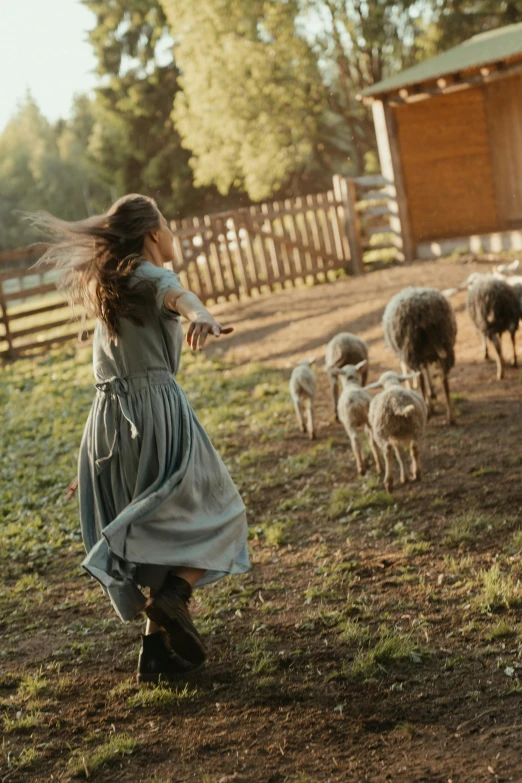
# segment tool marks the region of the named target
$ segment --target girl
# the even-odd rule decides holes
[[[61,270],[60,286],[73,304],[78,303],[97,318],[93,344],[93,364],[97,391],[80,446],[78,482],[81,528],[87,555],[81,565],[100,582],[121,619],[127,622],[143,611],[149,616],[138,664],[138,682],[167,679],[186,674],[202,665],[206,655],[204,642],[193,624],[187,605],[194,588],[231,574],[249,571],[245,507],[230,477],[174,377],[178,370],[183,339],[180,315],[191,321],[186,341],[193,350],[203,350],[208,334],[218,337],[231,331],[216,321],[195,295],[183,289],[178,276],[163,266],[173,260],[173,239],[169,226],[152,199],[132,193],[118,200],[106,214],[68,224],[42,212],[34,220],[53,240],[40,263]],[[151,587],[148,601],[140,588]]]

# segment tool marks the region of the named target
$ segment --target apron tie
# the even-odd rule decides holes
[[[106,432],[111,426],[113,430],[112,441],[109,452],[106,456],[98,458],[95,462],[98,476],[101,473],[110,459],[117,454],[118,448],[118,429],[116,425],[116,412],[113,405],[118,404],[123,416],[129,424],[131,429],[131,438],[135,439],[139,435],[138,430],[132,418],[126,395],[129,393],[129,385],[127,379],[120,377],[115,377],[109,380],[95,384],[96,389],[106,395],[111,402],[111,416],[105,416]]]

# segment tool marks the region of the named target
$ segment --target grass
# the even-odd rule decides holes
[[[252,633],[243,640],[238,647],[243,653],[245,661],[245,672],[248,672],[248,677],[251,673],[257,677],[268,677],[276,671],[277,665],[274,654],[269,648],[275,639],[269,635],[264,637],[257,633]]]
[[[370,483],[366,485],[355,489],[350,487],[342,487],[335,490],[331,496],[327,512],[330,519],[335,519],[355,511],[373,508],[384,508],[392,506],[395,502],[392,495],[385,491],[376,489]]]
[[[489,640],[504,639],[517,635],[518,631],[517,626],[504,620],[500,620],[493,626],[488,631],[485,636]]]
[[[446,531],[443,542],[446,546],[453,547],[459,547],[463,545],[473,543],[479,535],[487,529],[490,524],[490,518],[484,514],[474,509],[471,509],[456,517]]]
[[[179,704],[180,702],[193,700],[198,694],[197,688],[190,688],[187,682],[182,689],[172,688],[165,684],[160,683],[159,685],[151,687],[146,685],[142,685],[137,693],[127,698],[127,703],[130,707],[137,708],[161,708],[165,709]]]
[[[381,627],[376,635],[368,635],[364,640],[365,647],[359,649],[355,657],[351,663],[344,666],[344,674],[353,677],[367,679],[374,675],[379,669],[383,669],[391,664],[410,659],[417,649],[417,645],[411,640],[411,634],[402,634],[401,632]]]
[[[98,769],[126,755],[130,755],[137,748],[137,742],[126,733],[114,736],[107,742],[90,751],[78,749],[70,759],[68,766],[68,771],[72,777],[78,776],[88,778]]]
[[[522,596],[522,588],[520,582],[515,582],[510,574],[503,574],[500,570],[499,564],[495,563],[490,569],[481,571],[479,575],[479,580],[481,584],[481,589],[474,601],[480,610],[488,612],[496,611],[502,608],[508,609],[512,606],[519,604]]]
[[[13,719],[4,714],[3,723],[3,728],[6,733],[15,733],[28,731],[30,729],[34,728],[40,724],[42,716],[40,710],[32,710],[25,714],[24,715],[20,710]]]

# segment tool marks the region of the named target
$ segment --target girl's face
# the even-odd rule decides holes
[[[173,236],[168,223],[164,217],[160,212],[160,226],[157,232],[157,244],[159,252],[162,258],[163,262],[169,262],[174,260],[174,253]]]

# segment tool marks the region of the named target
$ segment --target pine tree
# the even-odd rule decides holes
[[[194,190],[192,172],[188,164],[189,153],[182,148],[180,138],[170,116],[175,95],[179,90],[179,72],[173,57],[173,45],[162,8],[156,0],[82,0],[96,14],[97,22],[89,37],[97,57],[101,86],[97,89],[94,110],[95,121],[89,141],[89,150],[100,176],[116,198],[127,192],[142,192],[157,199],[161,209],[170,217],[194,209],[203,195]]]

